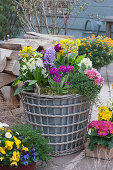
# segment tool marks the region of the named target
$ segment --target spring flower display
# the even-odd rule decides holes
[[[49,47],[41,51],[37,52],[34,48],[30,47],[24,47],[22,51],[21,49],[19,53],[20,67],[20,76],[15,80],[13,85],[15,86],[16,85],[22,81],[24,85],[15,91],[15,95],[19,93],[22,90],[33,92],[35,92],[35,87],[38,87],[39,91],[38,92],[42,94],[58,95],[69,94],[74,94],[79,93],[91,100],[94,100],[97,96],[101,88],[104,81],[103,76],[102,78],[99,72],[98,74],[98,71],[92,67],[92,62],[89,58],[85,58],[86,54],[79,56],[78,53],[79,47],[81,44],[81,40],[77,39],[73,40],[69,39],[62,39],[54,44],[53,43],[53,47]]]
[[[113,40],[110,38],[101,36],[95,37],[95,35],[91,35],[93,36],[81,39],[81,45],[79,47],[78,51],[79,55],[86,54],[86,57],[90,58],[90,59],[92,62],[94,68],[98,68],[97,69],[109,64],[113,61]]]
[[[20,165],[27,165],[33,162],[37,162],[38,160],[38,152],[36,151],[35,150],[34,146],[32,146],[32,150],[30,150],[26,147],[23,145],[22,140],[18,139],[20,138],[15,137],[11,130],[7,128],[8,126],[8,125],[4,123],[0,123],[1,124],[0,133],[0,166],[7,165],[11,167],[15,166],[16,167]]]

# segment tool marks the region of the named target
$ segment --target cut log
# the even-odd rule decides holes
[[[0,43],[0,48],[3,48],[13,50],[18,50],[22,49],[22,48],[21,44],[17,44],[5,43]]]
[[[33,38],[38,39],[46,40],[55,41],[59,41],[63,38],[61,37],[54,36],[52,35],[42,34],[34,32],[28,32],[24,35],[24,39],[31,38],[35,39]]]
[[[19,73],[20,66],[19,61],[15,60],[7,60],[7,62],[6,66],[4,70],[4,72],[9,73],[14,75],[19,76],[20,72]]]
[[[6,85],[7,85],[15,80],[16,76],[4,73],[0,73],[0,88],[1,88]]]
[[[16,50],[12,50],[0,48],[1,57],[5,57],[9,59],[13,59],[17,60],[19,55],[19,51]]]
[[[17,108],[19,106],[19,102],[18,101],[14,95],[14,92],[11,86],[5,86],[1,88],[1,91],[4,98],[7,102],[8,104],[14,106],[12,107]]]
[[[6,66],[6,55],[5,57],[4,52],[3,54],[0,48],[0,72],[4,72],[3,71]]]
[[[43,39],[54,40],[58,41],[63,38],[65,39],[70,38],[71,39],[75,39],[75,37],[74,36],[66,35],[54,35],[42,34],[34,32],[28,32],[24,35],[24,39],[30,38],[37,39],[41,39],[39,38]]]

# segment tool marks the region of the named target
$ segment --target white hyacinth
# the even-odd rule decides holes
[[[12,134],[10,132],[6,132],[5,135],[6,138],[12,138]]]
[[[92,62],[89,58],[85,58],[78,64],[81,68],[82,63],[85,64],[86,68],[91,67],[92,67]]]

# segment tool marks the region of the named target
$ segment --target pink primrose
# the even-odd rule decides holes
[[[98,135],[102,137],[107,136],[109,132],[107,128],[105,127],[103,128],[98,131]]]
[[[94,80],[93,84],[97,85],[98,86],[102,85],[101,84],[100,79],[95,79],[97,80]]]

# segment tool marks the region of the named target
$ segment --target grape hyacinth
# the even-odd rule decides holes
[[[48,65],[52,67],[53,66],[54,66],[55,52],[54,48],[52,47],[48,47],[45,52],[44,57],[44,63],[46,68]]]

